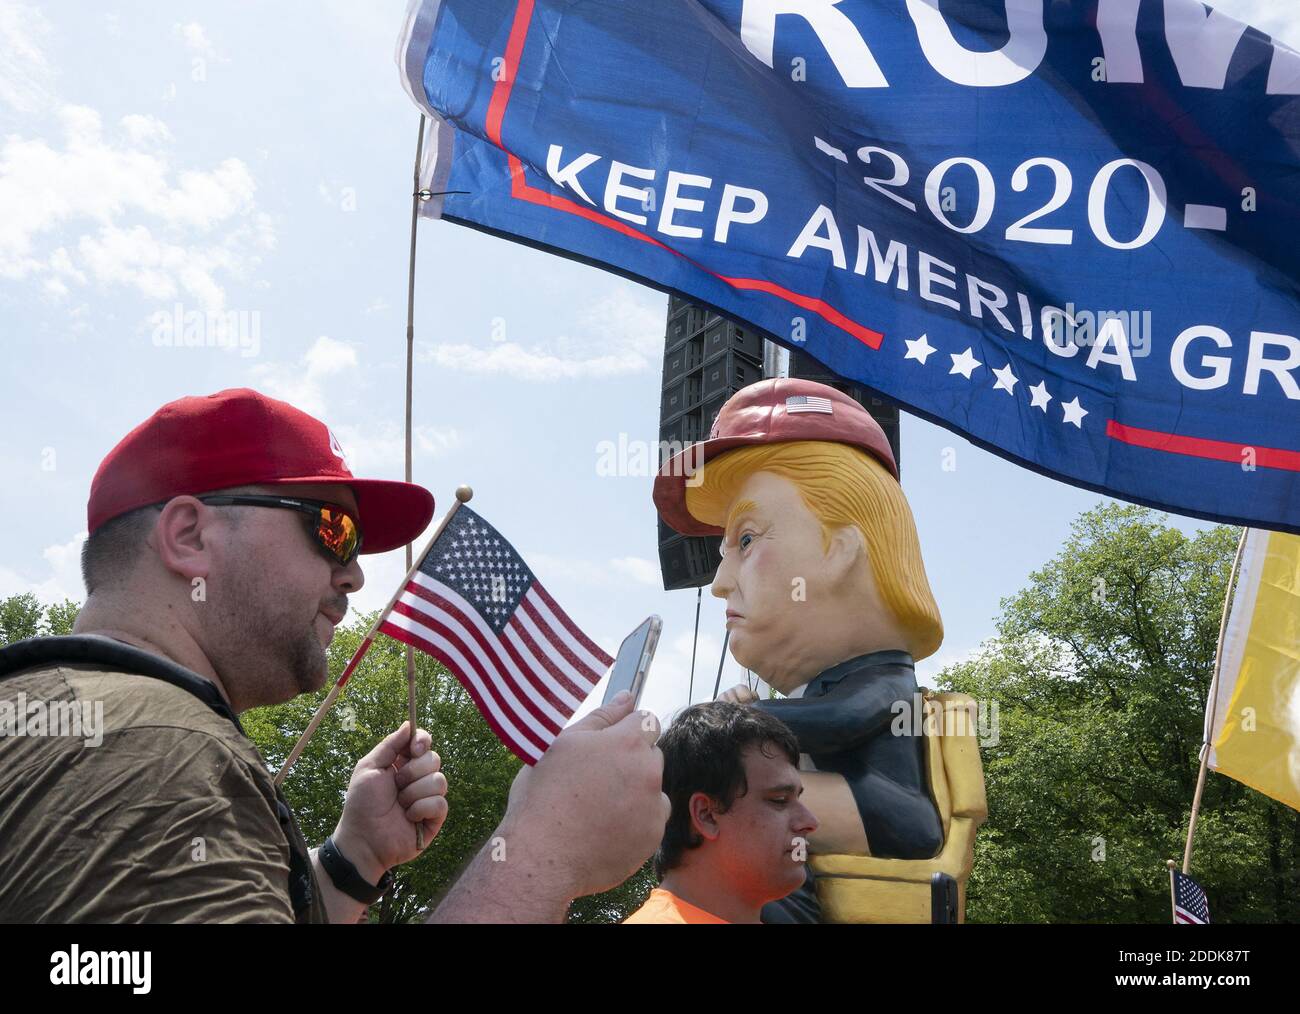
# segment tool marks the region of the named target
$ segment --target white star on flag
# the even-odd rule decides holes
[[[995,390],[1001,389],[1007,391],[1010,396],[1014,394],[1013,389],[1018,380],[1014,375],[1009,364],[1000,369],[995,369],[992,371],[998,379],[994,386]]]
[[[1083,409],[1079,403],[1077,396],[1071,402],[1062,404],[1064,415],[1063,421],[1067,423],[1073,423],[1076,427],[1081,429],[1081,422],[1083,417],[1088,414],[1087,410]]]
[[[950,354],[953,364],[949,374],[960,374],[969,380],[974,369],[979,367],[983,364],[973,356],[973,349],[969,348],[959,355]]]
[[[930,345],[927,340],[928,336],[924,334],[917,339],[904,341],[908,350],[904,359],[914,359],[924,365],[929,355],[937,349]]]
[[[1031,393],[1031,407],[1037,407],[1046,414],[1047,409],[1047,405],[1053,397],[1048,393],[1044,381],[1040,381],[1039,384],[1031,386],[1029,389]]]

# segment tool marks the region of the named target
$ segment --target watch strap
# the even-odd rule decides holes
[[[327,837],[317,853],[323,868],[336,888],[355,900],[368,905],[378,901],[392,884],[391,871],[386,871],[377,884],[373,885],[363,878],[352,863],[341,853],[331,837]]]

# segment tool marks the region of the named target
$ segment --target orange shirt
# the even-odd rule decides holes
[[[727,921],[681,899],[663,888],[654,888],[644,905],[625,920],[623,924],[725,924]]]

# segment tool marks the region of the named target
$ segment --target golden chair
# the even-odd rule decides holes
[[[975,732],[975,700],[966,694],[924,692],[927,780],[942,821],[944,846],[933,859],[909,860],[838,854],[814,854],[809,857],[824,923],[931,923],[931,875],[937,872],[950,874],[958,884],[958,922],[964,922],[967,879],[971,870],[975,833],[988,815],[982,764]]]

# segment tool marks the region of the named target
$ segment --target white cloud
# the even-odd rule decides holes
[[[349,613],[345,622],[349,622],[359,614],[378,610],[384,607],[401,584],[407,569],[405,563],[404,550],[400,548],[383,554],[363,555],[359,558],[365,581],[361,590],[349,596]],[[415,552],[423,546],[417,537]]]
[[[230,157],[209,171],[175,171],[166,148],[171,136],[165,124],[154,117],[134,114],[123,117],[114,136],[106,136],[99,113],[85,106],[63,105],[57,112],[63,144],[52,144],[46,139],[10,135],[0,148],[0,278],[20,280],[30,275],[57,275],[59,284],[46,287],[50,292],[92,280],[104,286],[123,285],[150,299],[172,299],[183,293],[210,312],[224,308],[224,278],[244,278],[275,241],[269,218],[255,209],[255,181],[242,161]],[[46,236],[57,235],[61,243],[49,252]],[[78,237],[66,234],[87,227]]]
[[[312,377],[322,377],[340,373],[357,366],[358,360],[356,350],[351,346],[322,335],[316,341],[306,354],[305,359],[308,375]]]
[[[160,143],[169,142],[173,139],[169,129],[163,121],[151,115],[133,114],[127,114],[120,121],[124,131],[132,142],[137,144]]]
[[[440,367],[457,371],[478,374],[502,374],[518,380],[545,381],[604,378],[638,372],[646,365],[642,357],[616,354],[577,359],[552,353],[543,346],[526,348],[510,342],[486,347],[479,347],[461,344],[440,344],[432,346],[421,358],[430,360]]]
[[[399,471],[404,467],[405,441],[403,429],[396,422],[384,422],[362,427],[347,425],[332,427],[346,453],[350,469],[358,476]],[[412,431],[412,459],[440,457],[462,446],[462,436],[456,428],[417,424]]]
[[[654,587],[660,586],[662,580],[659,562],[635,557],[623,557],[611,560],[611,567],[615,573],[628,577],[637,582]]]
[[[174,27],[174,32],[181,37],[187,49],[193,54],[200,57],[210,59],[216,57],[216,52],[208,36],[205,27],[195,21],[182,25],[177,23]]]
[[[937,676],[943,669],[970,661],[978,657],[982,650],[981,646],[961,648],[941,648],[937,654],[916,663],[916,671],[918,683],[924,686],[933,687]]]
[[[330,379],[339,378],[349,382],[357,374],[360,363],[357,347],[322,334],[296,363],[258,363],[251,368],[251,385],[269,395],[285,401],[327,422],[335,433],[346,455],[349,468],[355,475],[400,474],[404,465],[405,441],[403,428],[396,421],[372,420],[362,425],[338,423],[330,418]],[[463,445],[463,434],[454,427],[428,423],[414,425],[412,433],[413,459],[436,459],[456,450]]]
[[[505,375],[515,379],[541,382],[600,378],[639,373],[659,365],[665,325],[665,308],[661,300],[628,285],[587,308],[581,318],[581,338],[562,337],[528,344],[505,340],[483,344],[443,343],[424,346],[419,357],[446,369],[479,374]],[[508,334],[511,322],[503,321]]]
[[[49,33],[49,26],[43,14],[35,8],[5,0],[0,0],[0,52],[5,56],[0,62],[0,104],[22,113],[37,113],[51,102],[53,72],[40,45],[40,40]]]
[[[252,368],[253,386],[272,396],[288,402],[296,407],[317,417],[324,417],[326,401],[324,387],[327,378],[355,369],[358,363],[357,351],[350,345],[323,335],[318,338],[297,364],[257,364]]]
[[[658,563],[644,558],[630,557],[615,558],[606,562],[530,551],[523,554],[532,569],[546,586],[566,584],[594,587],[624,584],[629,579],[638,583],[658,587],[661,581]]]
[[[521,554],[544,585],[549,588],[560,588],[566,585],[588,588],[609,584],[612,576],[610,566],[592,560],[528,550]]]
[[[42,555],[48,566],[48,575],[42,579],[34,581],[9,568],[0,567],[0,598],[29,592],[45,604],[56,604],[68,599],[79,602],[84,600],[85,594],[80,572],[80,559],[81,547],[87,537],[87,533],[83,531],[75,535],[67,542],[46,547]]]

